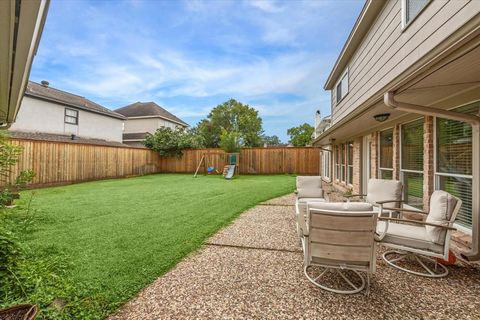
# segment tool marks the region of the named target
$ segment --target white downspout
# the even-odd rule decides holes
[[[472,197],[474,200],[472,210],[472,251],[461,255],[466,259],[470,261],[480,260],[480,239],[479,235],[480,229],[480,115],[476,116],[457,112],[430,107],[399,102],[395,101],[393,92],[386,92],[384,95],[384,103],[388,106],[396,109],[402,111],[429,116],[439,116],[443,118],[469,123],[472,127],[473,145],[472,172],[473,179],[472,184]]]

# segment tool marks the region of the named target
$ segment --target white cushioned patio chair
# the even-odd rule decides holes
[[[300,237],[302,237],[301,230],[300,226],[304,226],[306,220],[307,210],[306,212],[308,202],[325,202],[325,199],[323,198],[324,194],[321,183],[321,176],[297,176],[296,181],[296,201],[295,205],[296,211],[297,231]]]
[[[347,202],[354,198],[359,198],[363,201],[371,204],[379,210],[377,211],[387,213],[390,217],[392,213],[388,211],[383,208],[386,204],[392,207],[399,207],[402,200],[403,185],[400,181],[396,180],[376,179],[370,179],[367,186],[367,194],[358,194],[346,195]]]
[[[396,268],[416,275],[428,277],[444,277],[448,275],[448,269],[435,258],[448,260],[451,234],[454,229],[453,224],[462,204],[461,200],[445,191],[437,190],[431,195],[429,212],[418,211],[401,208],[386,208],[384,209],[421,214],[425,216],[424,221],[404,219],[404,218],[379,217],[379,222],[377,228],[377,239],[383,245],[393,249],[385,252],[382,257],[389,265]]]
[[[308,203],[308,219],[306,228],[303,232],[304,272],[309,281],[315,285],[327,291],[344,294],[358,293],[366,287],[368,295],[370,284],[370,277],[375,271],[376,262],[375,253],[376,243],[374,239],[377,220],[377,212],[373,210],[373,205],[366,203],[322,203]]]

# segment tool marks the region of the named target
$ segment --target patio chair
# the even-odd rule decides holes
[[[386,213],[391,217],[393,212],[387,211],[382,207],[389,204],[394,207],[399,207],[402,200],[402,194],[403,186],[401,182],[397,180],[375,179],[370,179],[367,186],[367,194],[358,194],[346,195],[347,201],[348,203],[353,198],[359,198],[363,201],[371,204],[380,212]]]
[[[448,260],[451,234],[454,229],[453,224],[462,204],[460,199],[444,191],[439,190],[432,193],[430,200],[430,208],[429,212],[418,211],[401,208],[385,208],[389,210],[422,214],[427,218],[422,221],[401,218],[380,217],[377,229],[377,239],[382,245],[394,249],[385,252],[382,257],[389,265],[398,269],[420,276],[437,278],[448,276],[448,270],[444,265],[439,262],[437,258]],[[416,262],[416,265],[405,263],[407,261]]]
[[[370,284],[370,276],[375,272],[376,262],[375,252],[376,246],[374,239],[377,220],[377,212],[373,210],[373,205],[366,203],[308,203],[308,214],[307,229],[303,230],[304,272],[307,279],[315,285],[327,291],[344,294],[355,294],[366,288],[368,295]],[[331,283],[335,277],[332,273],[336,273],[337,282]]]
[[[324,194],[321,183],[321,176],[297,176],[296,181],[296,204],[295,202],[296,213],[297,231],[300,238],[302,237],[301,230],[305,225],[307,202],[325,202],[325,199],[323,197]]]

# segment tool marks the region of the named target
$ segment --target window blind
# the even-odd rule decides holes
[[[405,21],[407,24],[416,17],[428,2],[430,0],[405,0],[406,5],[405,16]]]
[[[349,90],[349,86],[348,81],[349,83],[348,76],[348,72],[346,72],[336,87],[336,99],[337,103],[341,101],[346,94],[347,94]]]
[[[337,103],[341,101],[342,97],[342,90],[341,83],[339,83],[336,88],[336,101]]]
[[[404,190],[405,200],[408,205],[421,209],[423,208],[423,173],[409,172],[404,172],[403,174]]]
[[[471,175],[472,173],[472,126],[466,123],[452,120],[437,118],[436,130],[437,136],[437,172],[456,174]],[[455,111],[473,114],[478,112],[480,103],[476,103],[462,108],[456,109]]]
[[[402,169],[419,171],[423,171],[423,119],[421,119],[416,121],[402,125],[402,143],[401,149],[402,157],[401,159]]]
[[[446,119],[437,118],[436,123],[436,161],[437,165],[436,172],[436,189],[444,190],[461,199],[462,205],[456,219],[457,223],[468,228],[472,228],[472,212],[473,208],[472,189],[472,171],[472,158],[473,154],[472,139],[472,129],[470,125],[465,123]],[[480,110],[480,101],[466,106],[455,109],[454,111],[470,114],[478,114]]]
[[[391,130],[387,130],[380,132],[380,151],[379,155],[380,159],[380,167],[383,168],[393,168],[393,129],[389,129]]]

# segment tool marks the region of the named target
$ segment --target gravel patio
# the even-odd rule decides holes
[[[294,319],[441,319],[447,318],[480,319],[480,267],[459,262],[449,268],[451,275],[442,279],[428,279],[415,276],[387,267],[379,254],[377,260],[377,271],[372,279],[371,291],[369,297],[363,293],[347,296],[326,292],[312,285],[304,276],[302,266],[303,257],[295,230],[293,195],[289,195],[266,202],[245,212],[231,225],[210,238],[202,249],[182,261],[173,269],[146,288],[135,298],[123,306],[110,320],[129,319]]]

